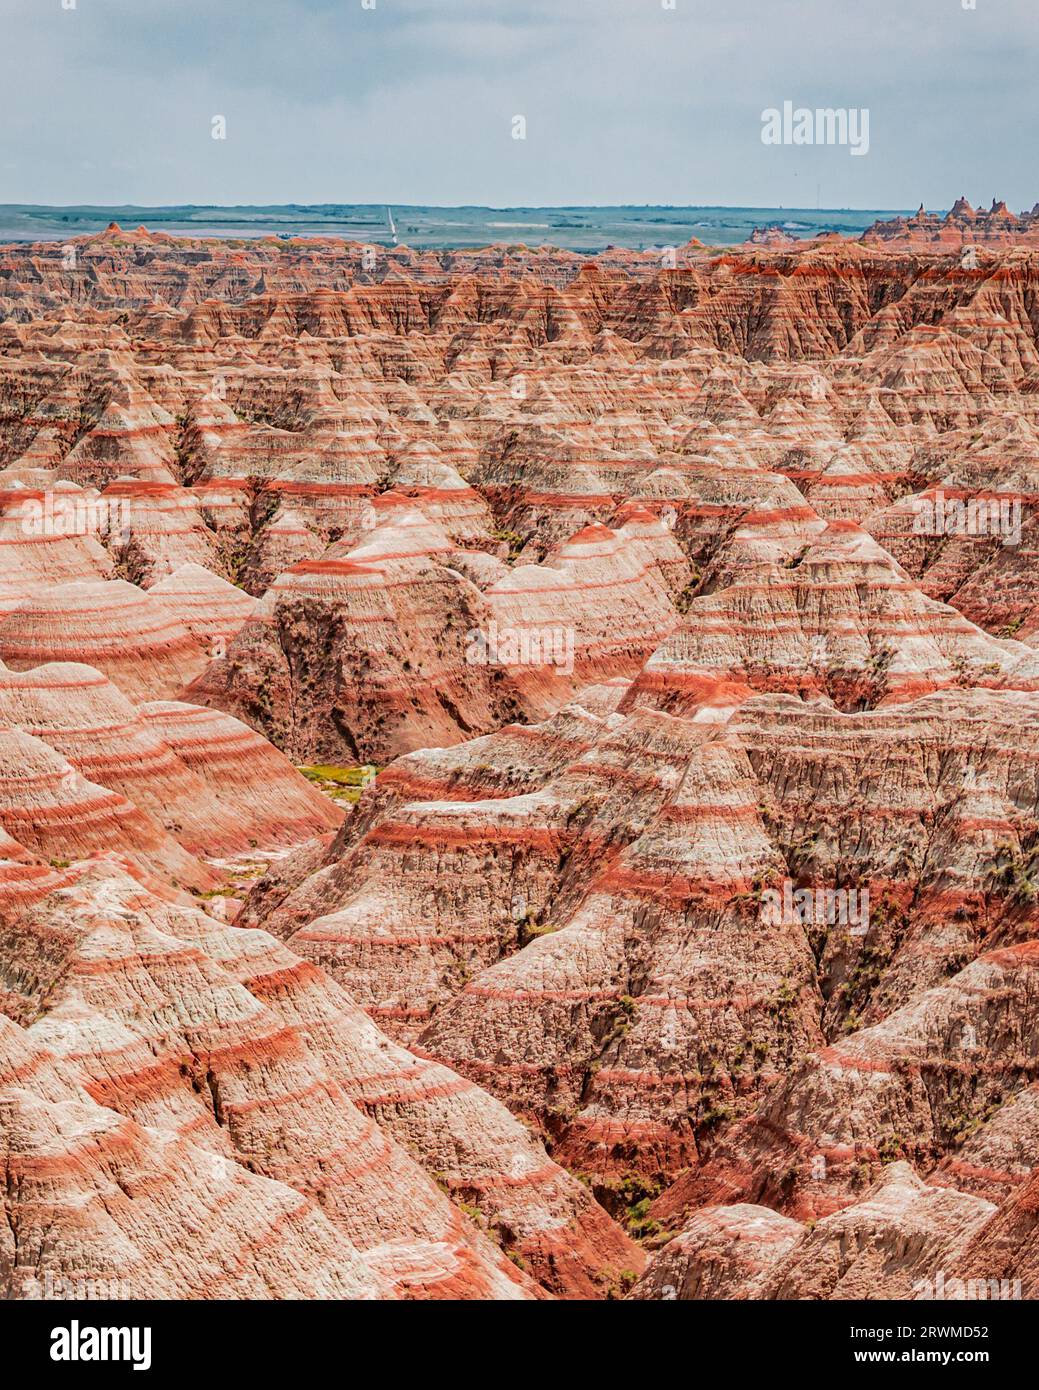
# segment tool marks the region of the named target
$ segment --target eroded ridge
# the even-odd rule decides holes
[[[465,252],[378,251],[334,240],[190,242],[140,230],[0,251],[0,1151],[6,1172],[0,1290],[40,1298],[57,1281],[125,1279],[134,1297],[790,1298],[935,1297],[938,1279],[1035,1294],[1039,857],[1039,264],[1034,217],[959,203],[947,216],[878,224],[862,240],[677,247],[672,266],[650,253],[497,247]]]

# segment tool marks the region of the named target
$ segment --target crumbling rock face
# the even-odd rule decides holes
[[[850,1300],[939,1299],[955,1297],[956,1270],[972,1253],[996,1210],[990,1202],[946,1188],[927,1187],[905,1162],[889,1166],[879,1181],[854,1204],[806,1227],[767,1208],[742,1204],[704,1207],[653,1260],[628,1297],[639,1300],[710,1299]],[[1001,1296],[985,1288],[980,1297]]]
[[[23,822],[22,838],[42,851],[98,851],[129,852],[135,845],[128,826],[160,839],[159,827],[193,855],[213,859],[255,849],[270,851],[338,826],[341,816],[290,764],[255,732],[226,715],[174,703],[133,703],[98,670],[81,664],[54,663],[23,671],[0,670],[0,721],[8,726],[12,758],[9,818]],[[152,848],[141,865],[154,872],[158,861]],[[175,876],[179,853],[171,848],[170,873]],[[105,831],[114,815],[123,829]],[[34,780],[29,769],[40,768]]]
[[[279,577],[227,650],[186,692],[188,699],[234,710],[300,761],[340,763],[384,762],[419,743],[452,743],[522,710],[504,671],[466,660],[489,621],[487,605],[475,585],[449,566],[450,545],[444,532],[432,525],[415,529],[434,534],[414,537],[408,528],[379,528],[368,543],[344,555],[301,562]],[[428,615],[423,630],[413,626],[419,612]]]
[[[940,1162],[1030,1078],[1031,945],[1019,876],[1028,873],[1037,796],[1033,762],[1021,760],[1039,728],[1033,694],[952,690],[855,714],[785,696],[760,696],[680,717],[643,709],[592,714],[579,699],[540,727],[506,729],[465,749],[411,755],[385,772],[336,839],[288,883],[259,888],[245,910],[344,983],[373,1016],[537,1119],[567,1162],[607,1184],[635,1171],[657,1186],[689,1166],[682,1183],[762,1195],[732,1172],[750,1170],[784,1209],[829,1209],[890,1155],[909,1151],[925,1166]],[[726,1143],[741,1115],[762,1155],[727,1159]],[[815,909],[824,892],[854,895],[832,921]],[[824,1187],[813,1187],[809,1172],[818,1153],[830,1163]],[[790,916],[793,894],[809,892],[806,916]]]
[[[288,1197],[298,1212],[321,1211],[354,1263],[408,1297],[525,1297],[538,1291],[523,1269],[530,1268],[553,1293],[593,1296],[643,1260],[583,1188],[548,1159],[534,1138],[498,1104],[451,1073],[392,1046],[333,983],[263,933],[222,926],[197,908],[164,902],[113,865],[97,863],[70,870],[61,887],[43,883],[13,917],[9,898],[0,939],[0,974],[6,986],[5,1011],[27,1029],[14,1032],[17,1046],[44,1048],[72,1092],[85,1091],[110,1130],[118,1112],[143,1128],[150,1144],[186,1140],[206,1191],[232,1190],[239,1165],[272,1181],[255,1195],[266,1221]],[[340,1297],[336,1281],[320,1283],[320,1262],[309,1264],[310,1296]],[[474,1215],[467,1219],[432,1181],[431,1172]],[[7,1274],[18,1282],[36,1276],[14,1257]],[[214,1216],[214,1244],[233,1232]],[[131,1213],[129,1239],[144,1239]],[[234,1295],[257,1296],[244,1281]]]
[[[392,1283],[363,1258],[314,1203],[293,1190],[228,1161],[215,1173],[212,1155],[190,1143],[141,1126],[74,1094],[49,1104],[28,1088],[13,1085],[0,1092],[0,1150],[6,1189],[14,1194],[0,1242],[1,1287],[6,1298],[326,1298],[381,1299],[397,1297]],[[229,1236],[235,1230],[251,1232],[248,1246],[237,1251]]]
[[[24,609],[7,638],[12,660],[107,659],[48,618],[48,586],[116,577],[150,591],[189,564],[273,599],[244,637],[190,628],[197,601],[180,578],[181,622],[203,640],[201,658],[175,660],[159,699],[193,693],[246,719],[301,761],[377,760],[490,732],[509,719],[544,719],[588,682],[635,674],[690,605],[729,587],[742,605],[747,584],[796,585],[818,561],[798,555],[829,523],[863,524],[904,568],[909,588],[897,599],[897,567],[867,601],[862,641],[837,643],[822,683],[867,700],[913,689],[913,653],[886,675],[885,609],[901,605],[904,623],[934,624],[918,612],[921,595],[948,602],[995,637],[1031,636],[1027,554],[995,537],[932,535],[913,526],[948,477],[961,499],[976,493],[1023,504],[1026,548],[1034,487],[1006,421],[1035,440],[1035,265],[1027,225],[998,209],[984,216],[961,204],[947,224],[1004,229],[1007,249],[986,251],[970,271],[940,238],[929,250],[901,248],[888,237],[712,251],[691,243],[667,271],[651,256],[612,251],[591,259],[564,252],[388,253],[366,272],[359,248],[335,242],[184,245],[167,236],[113,232],[78,242],[75,272],[64,269],[59,246],[6,248],[0,282],[2,362],[2,517],[21,564],[0,567],[0,601]],[[792,645],[779,664],[801,662],[809,686],[821,659]],[[947,649],[926,678],[943,685],[961,653]],[[979,650],[971,682],[991,683],[993,661]],[[315,678],[309,657],[331,641],[334,657]],[[770,560],[791,575],[756,569]]]
[[[628,1296],[635,1301],[672,1301],[758,1298],[771,1270],[797,1244],[804,1233],[802,1225],[766,1207],[738,1204],[730,1206],[713,1206],[702,1209],[650,1262],[646,1271]]]
[[[200,640],[161,602],[124,580],[73,583],[45,588],[0,620],[0,659],[13,669],[23,671],[47,662],[82,662],[103,670],[126,695],[138,699],[166,699],[176,697],[207,662],[207,654]]]
[[[143,1296],[342,1297],[929,1298],[979,1279],[1034,1287],[1037,1050],[1039,294],[1034,218],[959,204],[947,216],[879,225],[859,243],[761,238],[721,254],[692,242],[666,271],[651,253],[492,249],[379,255],[331,239],[230,245],[115,230],[79,242],[71,275],[54,246],[3,249],[0,285],[0,1151],[7,1175],[0,1280],[15,1297],[47,1296],[47,1280],[123,1272]],[[205,1223],[187,1221],[184,1191],[197,1192]]]

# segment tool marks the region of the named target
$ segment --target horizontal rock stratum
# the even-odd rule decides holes
[[[758,237],[742,248],[579,254],[544,247],[425,253],[314,239],[217,242],[119,230],[60,245],[0,247],[0,1295],[29,1300],[78,1282],[132,1298],[747,1300],[1039,1296],[1039,562],[1039,264],[1034,217],[960,203],[947,215],[879,224],[859,242]]]

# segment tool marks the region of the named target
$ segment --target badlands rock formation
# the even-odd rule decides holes
[[[1039,1120],[1039,264],[1033,217],[961,203],[948,216],[877,225],[860,243],[758,237],[743,248],[582,255],[543,247],[412,253],[322,240],[206,242],[117,229],[69,244],[0,247],[0,1143],[6,1222],[0,1222],[0,1291],[24,1299],[77,1279],[139,1297],[792,1299],[1036,1296]]]
[[[944,216],[926,212],[922,204],[914,216],[876,222],[863,236],[864,241],[905,242],[915,245],[931,245],[950,246],[979,243],[1003,245],[1039,244],[1039,203],[1029,211],[1014,215],[1004,201],[993,198],[990,208],[974,207],[962,195]]]

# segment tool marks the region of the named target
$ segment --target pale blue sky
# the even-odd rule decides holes
[[[1035,97],[1039,52],[1039,4],[1032,0],[923,0],[677,0],[670,11],[658,0],[377,0],[370,10],[359,0],[74,0],[0,1],[0,202],[113,204],[347,202],[513,205],[655,203],[857,207],[946,206],[962,191],[975,201],[1003,195],[1015,209],[1039,200]],[[787,99],[798,105],[870,108],[870,152],[861,159],[840,148],[763,146],[760,112]],[[211,117],[226,116],[228,140],[211,140]],[[527,141],[511,139],[511,118],[527,117]]]

